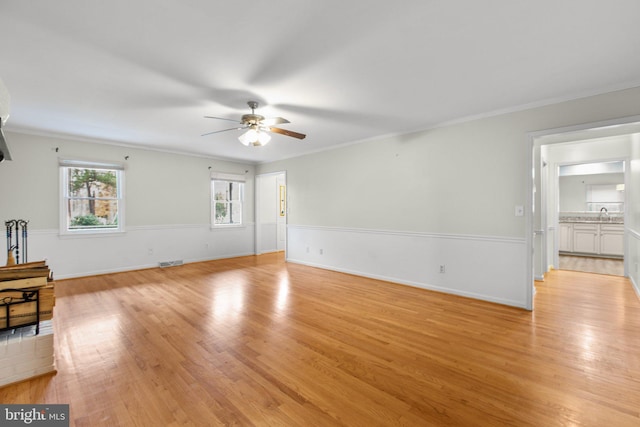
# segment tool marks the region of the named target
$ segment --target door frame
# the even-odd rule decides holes
[[[284,175],[285,189],[288,189],[287,179],[287,175],[286,171],[277,171],[268,173],[258,174],[255,176],[254,187],[255,187],[254,198],[254,215],[255,219],[254,236],[255,243],[254,246],[254,251],[255,255],[259,255],[263,253],[260,244],[262,235],[261,228],[261,219],[260,198],[261,198],[259,181],[264,177],[278,175]],[[285,254],[285,259],[287,259],[288,251],[288,191],[285,191],[285,238],[285,246],[284,250]]]
[[[526,186],[525,215],[525,273],[527,286],[526,299],[526,308],[534,311],[535,279],[534,266],[535,258],[546,245],[547,233],[543,233],[540,239],[536,239],[535,227],[536,189],[541,187],[541,162],[540,149],[542,145],[594,138],[629,134],[640,132],[640,115],[637,115],[606,120],[531,132],[527,133],[525,156]],[[540,225],[546,225],[546,213],[540,209]],[[589,136],[576,137],[576,135],[585,132],[589,132]],[[541,240],[538,248],[536,248],[536,240]],[[627,250],[625,244],[625,260]],[[542,197],[540,190],[538,197]],[[538,208],[543,207],[539,203]],[[625,216],[629,214],[625,211]]]

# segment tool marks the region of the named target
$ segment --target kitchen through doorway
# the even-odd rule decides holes
[[[638,194],[638,156],[640,152],[640,116],[630,116],[615,119],[531,132],[528,137],[527,164],[531,165],[531,179],[527,179],[526,229],[526,246],[532,250],[527,255],[527,279],[530,284],[527,295],[527,308],[534,310],[534,296],[536,292],[536,281],[544,281],[545,275],[552,269],[560,269],[560,244],[567,244],[567,236],[572,236],[580,251],[584,252],[584,244],[603,245],[609,252],[611,244],[618,245],[622,242],[623,276],[629,278],[631,285],[639,296],[640,236],[637,219],[640,215]],[[624,182],[624,210],[622,214],[622,232],[617,235],[606,235],[602,241],[602,230],[609,232],[610,224],[593,226],[584,228],[599,229],[584,232],[582,225],[574,229],[572,233],[566,233],[567,228],[561,229],[557,179],[560,165],[609,162],[620,161],[625,163]],[[577,255],[593,257],[593,249]],[[599,211],[584,216],[599,215]],[[571,259],[577,262],[581,259]]]
[[[583,143],[576,143],[565,147],[560,145],[543,150],[547,159],[555,169],[548,172],[552,177],[551,182],[557,186],[555,212],[558,219],[558,245],[553,250],[559,252],[554,258],[554,264],[560,269],[612,275],[624,276],[624,228],[626,165],[626,160],[602,161],[598,160],[587,162],[575,163],[576,150],[580,150],[582,157],[594,153],[596,158],[600,155],[596,150],[600,145],[611,152],[623,155],[628,141],[626,137]]]

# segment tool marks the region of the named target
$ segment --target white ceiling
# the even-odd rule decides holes
[[[11,115],[6,130],[73,136],[92,141],[112,141],[139,146],[254,162],[265,162],[380,136],[410,132],[469,117],[640,85],[640,0],[611,0],[605,1],[563,0],[516,1],[512,0],[457,1],[413,0],[374,2],[367,0],[253,0],[237,1],[189,0],[33,0],[0,2],[0,75],[11,95]],[[291,123],[282,127],[309,135],[302,141],[276,134],[267,147],[245,147],[238,142],[238,130],[202,137],[203,133],[230,127],[228,122],[202,118],[209,115],[235,119],[250,111],[246,103],[252,99],[261,102],[257,114],[286,117]]]

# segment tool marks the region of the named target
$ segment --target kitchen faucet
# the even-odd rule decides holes
[[[600,212],[599,217],[601,221],[602,219],[603,212],[607,219],[610,219],[607,208],[603,206],[600,210]]]

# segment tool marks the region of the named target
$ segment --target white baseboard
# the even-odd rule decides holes
[[[633,276],[630,276],[629,278],[633,288],[638,298],[640,299],[640,288],[638,284],[635,280]]]
[[[288,261],[306,265],[378,279],[524,308],[526,304],[527,286],[526,280],[525,240],[490,236],[471,236],[435,234],[307,226],[288,226]],[[442,265],[445,273],[439,272]]]
[[[507,300],[499,298],[495,298],[481,294],[471,292],[459,291],[449,288],[410,281],[403,280],[392,277],[381,276],[372,274],[365,272],[334,268],[330,266],[310,263],[298,260],[287,258],[287,262],[290,262],[317,268],[365,277],[373,279],[380,280],[423,289],[451,294],[476,299],[483,300],[500,304],[513,306],[521,308],[525,308],[525,306],[520,304],[518,301]]]
[[[628,236],[628,245],[626,255],[630,258],[627,260],[627,272],[632,285],[638,298],[640,298],[640,278],[638,269],[638,265],[640,257],[640,232],[637,231],[631,228],[627,228]]]
[[[57,230],[38,230],[30,231],[29,238],[28,256],[30,261],[46,259],[56,279],[60,279],[112,273],[156,267],[162,262],[180,260],[187,263],[251,255],[255,254],[253,225],[221,229],[211,229],[210,224],[169,225],[134,227],[127,228],[126,232],[115,235],[102,235],[98,237],[84,236],[76,238],[67,236],[59,237]]]

